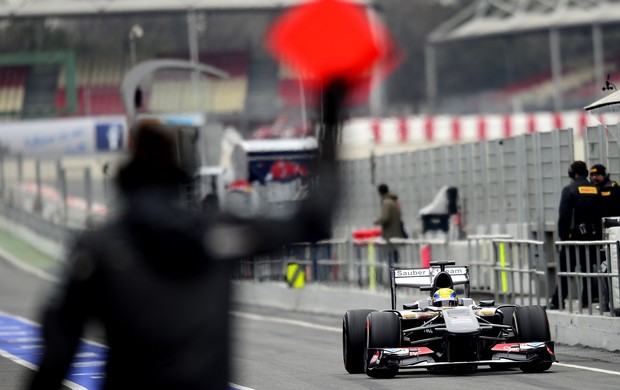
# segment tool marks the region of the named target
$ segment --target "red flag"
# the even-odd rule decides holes
[[[275,56],[300,73],[320,85],[324,85],[336,79],[351,81],[368,74],[374,65],[394,51],[387,29],[374,18],[370,18],[366,9],[362,5],[340,0],[315,0],[292,8],[284,13],[272,27],[267,36],[267,46]]]

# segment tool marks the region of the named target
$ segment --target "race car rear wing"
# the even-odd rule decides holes
[[[431,290],[435,278],[440,272],[444,271],[450,275],[453,285],[464,285],[466,290],[469,290],[469,266],[455,266],[453,261],[433,261],[430,268],[390,269],[391,285],[392,309],[396,311],[396,287],[407,287],[418,288],[422,290]]]

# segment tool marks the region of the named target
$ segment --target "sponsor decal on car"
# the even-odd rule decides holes
[[[373,356],[371,359],[370,363],[372,364],[380,362],[379,361],[380,353],[378,350]]]
[[[499,344],[495,345],[492,349],[494,351],[519,352],[523,352],[535,349],[543,348],[547,345],[543,342],[535,342],[531,343],[507,343]]]
[[[409,356],[414,357],[412,356],[416,356],[416,357],[421,355],[432,354],[433,352],[432,350],[426,347],[410,347],[409,350]]]
[[[429,269],[409,269],[407,270],[395,270],[395,277],[408,277],[423,276],[427,276],[431,275]]]

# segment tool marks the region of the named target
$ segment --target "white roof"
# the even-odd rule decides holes
[[[620,91],[616,91],[592,103],[584,108],[586,110],[596,114],[608,112],[616,112],[620,111]]]
[[[271,8],[286,7],[300,3],[305,0],[0,0],[0,17],[60,16],[83,15],[96,15],[108,13],[133,13],[156,12],[215,9]],[[353,0],[365,4],[369,0]]]
[[[572,0],[568,1],[554,0],[479,0],[451,19],[441,25],[430,34],[428,38],[430,42],[437,42],[521,33],[530,31],[572,27],[599,24],[620,23],[620,0]]]

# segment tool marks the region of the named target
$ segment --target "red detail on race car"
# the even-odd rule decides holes
[[[373,364],[377,362],[380,356],[380,351],[377,351],[373,356],[371,359],[370,363]]]
[[[517,352],[521,351],[521,344],[517,343],[506,343],[502,344],[498,344],[496,345],[492,348],[492,351],[505,352]]]
[[[412,356],[417,356],[415,357],[422,355],[433,354],[434,352],[430,349],[426,347],[410,347],[409,350],[409,355]]]

